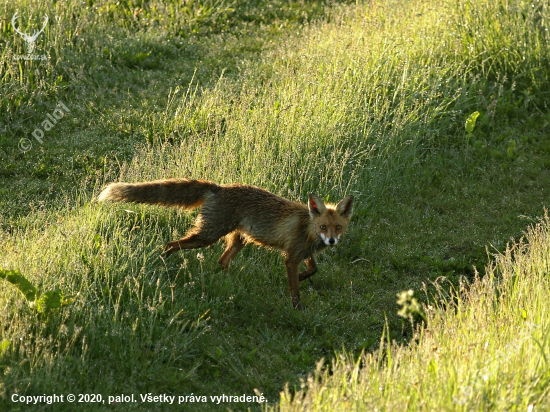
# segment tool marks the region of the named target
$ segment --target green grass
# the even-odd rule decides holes
[[[406,347],[397,345],[383,335],[379,351],[367,353],[358,359],[343,353],[329,364],[330,374],[320,361],[314,374],[302,382],[302,390],[292,396],[288,387],[282,396],[279,411],[365,411],[377,408],[384,410],[547,410],[550,405],[549,386],[548,341],[550,327],[548,323],[550,283],[548,277],[548,261],[550,257],[550,222],[546,214],[541,221],[527,230],[525,238],[506,249],[505,253],[497,255],[483,278],[478,277],[470,284],[463,283],[449,295],[446,284],[441,284],[438,297],[433,304],[425,307],[426,328],[417,327],[413,341]]]
[[[502,251],[544,212],[550,186],[549,41],[549,7],[544,2],[373,2],[366,5],[332,5],[310,2],[234,2],[93,2],[1,4],[0,115],[0,268],[18,270],[41,291],[60,290],[77,298],[71,305],[41,315],[7,282],[0,292],[0,405],[7,409],[24,408],[10,401],[11,394],[102,393],[104,397],[121,394],[232,395],[263,393],[272,406],[300,410],[299,400],[332,411],[322,396],[360,396],[357,409],[403,409],[395,390],[421,380],[423,389],[411,398],[411,409],[424,409],[419,402],[432,393],[427,382],[440,383],[429,401],[444,409],[511,409],[495,381],[490,392],[477,391],[463,406],[451,400],[479,369],[464,356],[467,339],[491,341],[491,353],[523,331],[515,302],[523,287],[539,288],[532,298],[542,306],[545,277],[525,274],[527,283],[511,287],[505,302],[484,288],[496,281],[509,286],[511,260],[497,272],[485,268],[493,252]],[[162,246],[188,230],[193,214],[152,206],[95,203],[94,199],[106,182],[138,181],[179,176],[255,184],[292,199],[305,201],[308,191],[336,200],[349,193],[356,195],[356,213],[343,244],[319,256],[319,273],[301,287],[304,312],[292,311],[282,258],[276,252],[247,246],[236,258],[228,275],[217,267],[222,245],[160,258]],[[14,64],[13,55],[25,53],[20,35],[14,34],[8,22],[16,9],[26,18],[34,10],[34,22],[47,12],[52,22],[36,45],[52,57],[48,62]],[[458,338],[449,342],[445,365],[411,363],[456,321],[456,307],[499,312],[495,319],[512,319],[501,337],[495,332],[500,324],[474,317],[455,327]],[[428,291],[423,301],[439,310],[427,313],[430,335],[398,316],[397,294],[403,290]],[[71,110],[39,144],[30,133],[53,111],[60,100]],[[260,410],[259,404],[200,404],[197,410]],[[339,385],[360,358],[362,368],[352,382],[361,392]],[[115,410],[169,408],[140,402],[113,406]],[[476,110],[481,113],[470,136],[465,131],[465,120]],[[316,380],[307,379],[321,359],[333,367],[318,370]],[[23,154],[18,147],[22,138],[31,140],[33,147]],[[371,394],[364,386],[373,382],[388,390]],[[521,380],[541,372],[526,364]],[[99,410],[96,404],[79,404],[79,410]],[[474,300],[483,292],[492,306]],[[485,277],[475,278],[474,265]],[[544,237],[530,233],[530,242]],[[531,394],[545,395],[534,386]]]

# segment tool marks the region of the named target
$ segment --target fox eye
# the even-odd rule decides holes
[[[324,225],[320,225],[320,229],[322,230],[326,230],[326,226]]]
[[[336,228],[336,230],[341,230],[342,228],[342,226],[341,225],[337,225]]]

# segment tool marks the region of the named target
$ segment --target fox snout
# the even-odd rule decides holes
[[[324,242],[327,246],[332,246],[337,244],[340,239],[341,235],[339,235],[336,237],[330,235],[328,236],[322,233],[321,232],[320,236]]]

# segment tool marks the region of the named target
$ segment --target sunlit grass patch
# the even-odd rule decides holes
[[[490,406],[496,410],[547,408],[549,404],[547,390],[548,380],[547,345],[550,326],[548,322],[550,283],[548,276],[548,264],[550,256],[550,222],[547,216],[539,223],[529,228],[521,242],[509,246],[504,254],[495,255],[484,278],[477,277],[471,284],[463,283],[450,296],[446,293],[425,307],[426,324],[417,328],[414,340],[406,347],[391,343],[387,335],[382,337],[380,350],[364,354],[358,360],[342,355],[333,361],[329,370],[319,363],[315,374],[302,383],[301,389],[294,394],[287,387],[277,410],[332,410],[372,410],[377,409],[400,410],[477,410]]]

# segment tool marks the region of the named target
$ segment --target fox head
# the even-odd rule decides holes
[[[346,231],[353,212],[353,195],[348,195],[336,205],[330,204],[325,205],[319,197],[309,193],[308,207],[312,223],[316,232],[327,246],[331,246],[336,245]]]

